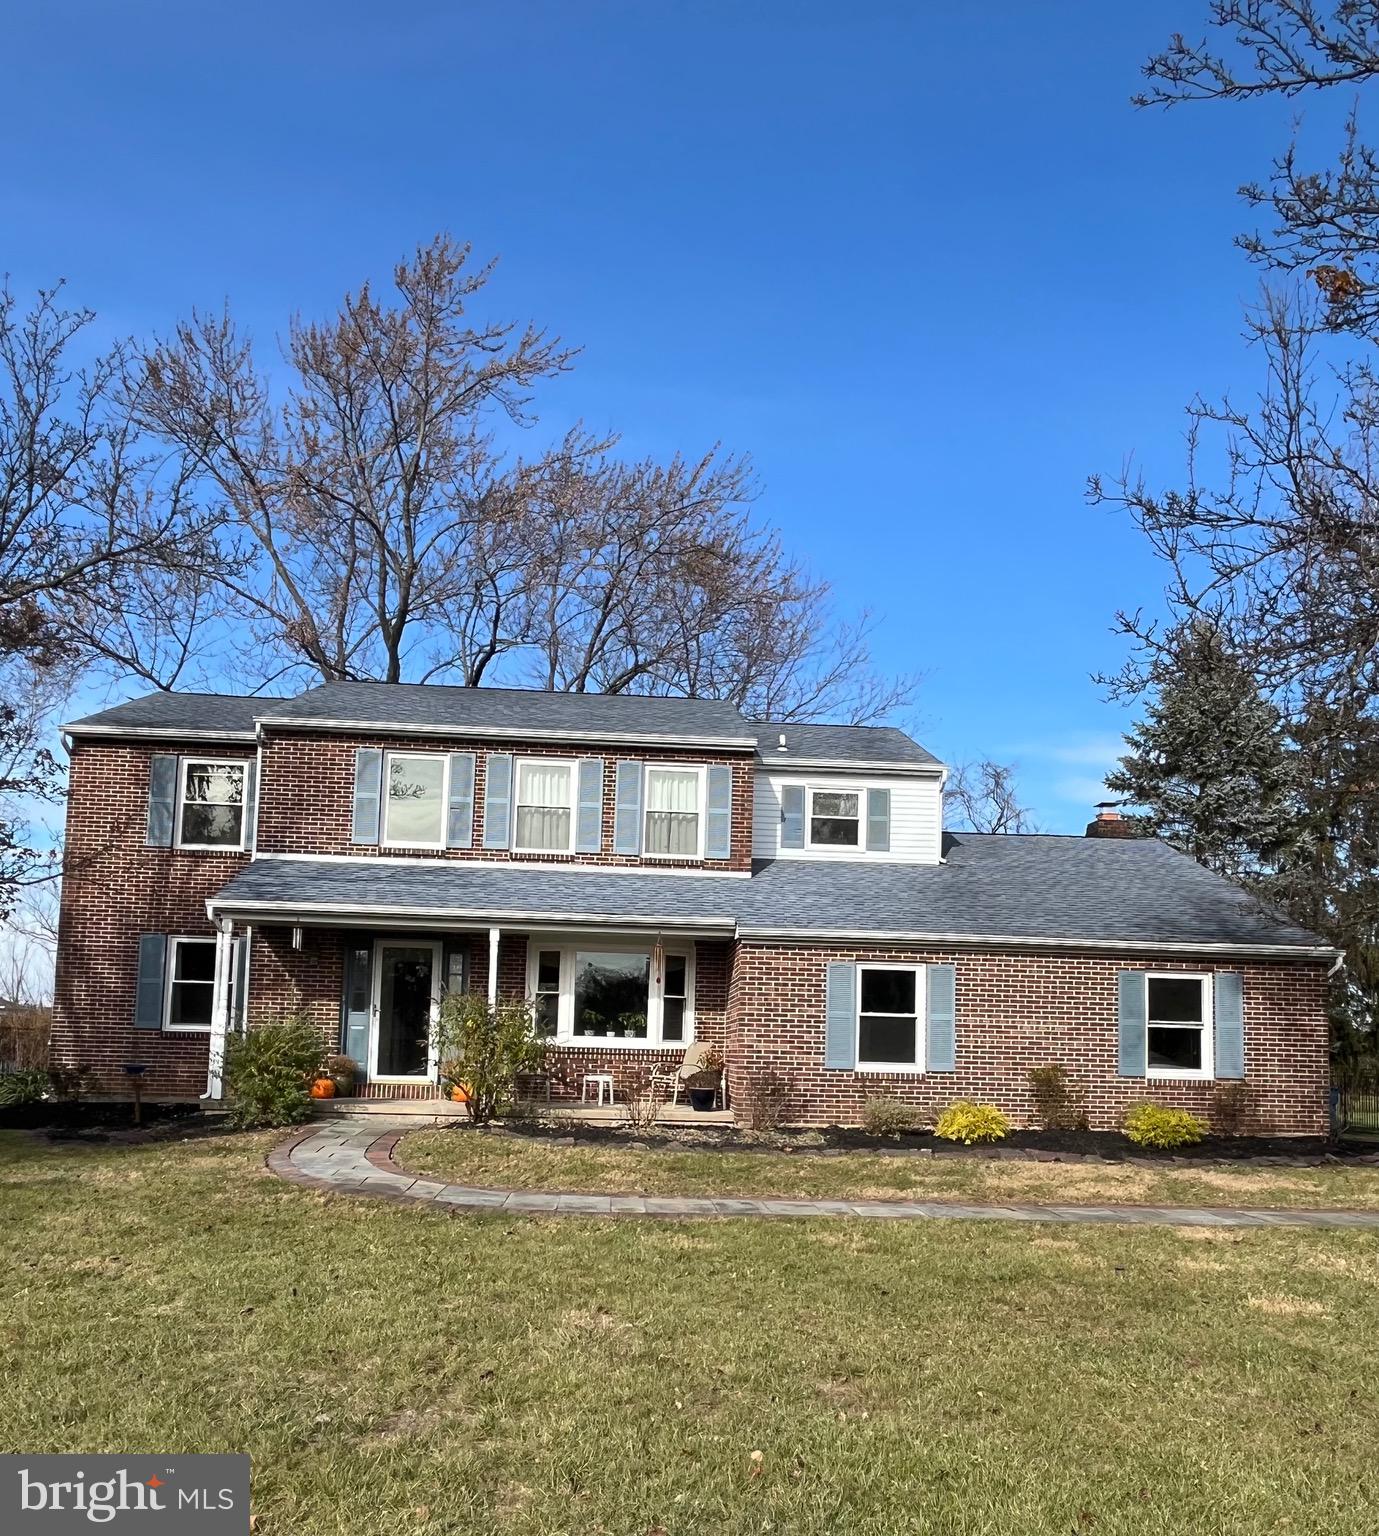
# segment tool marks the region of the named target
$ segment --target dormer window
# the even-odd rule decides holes
[[[518,760],[516,776],[514,851],[527,853],[540,852],[567,854],[573,851],[574,818],[575,766],[572,762],[541,759]]]
[[[679,769],[648,766],[646,773],[646,803],[643,853],[650,857],[696,859],[701,858],[701,792],[703,777],[698,768]]]
[[[245,783],[246,765],[244,761],[223,761],[189,758],[182,761],[177,845],[186,848],[235,849],[243,847]]]
[[[860,790],[846,790],[811,788],[809,792],[808,837],[810,847],[859,848],[863,845],[861,816],[862,796]]]

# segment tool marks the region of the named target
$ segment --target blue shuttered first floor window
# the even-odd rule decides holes
[[[944,1072],[956,1070],[955,968],[951,965],[887,962],[829,962],[826,968],[825,1066],[831,1069],[871,1072]]]
[[[207,1033],[212,1027],[216,974],[216,940],[213,936],[147,933],[139,936],[134,1027],[141,1030],[177,1033]],[[249,941],[246,933],[236,937],[229,951],[229,968],[225,979],[230,1022],[238,1029],[247,1024]]]
[[[1244,1077],[1244,1024],[1243,979],[1237,972],[1202,973],[1126,971],[1118,975],[1118,1074],[1123,1077],[1197,1080]]]

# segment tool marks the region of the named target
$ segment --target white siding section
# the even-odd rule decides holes
[[[753,851],[754,859],[797,859],[932,864],[941,862],[942,794],[940,777],[894,777],[827,770],[788,773],[764,770],[758,766],[754,776]],[[785,782],[831,788],[886,788],[891,794],[890,852],[869,854],[863,849],[807,848],[803,850],[780,849],[781,787]],[[862,837],[865,842],[865,806]]]

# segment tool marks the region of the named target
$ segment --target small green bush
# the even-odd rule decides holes
[[[863,1127],[869,1134],[881,1136],[898,1135],[919,1128],[922,1122],[920,1111],[914,1106],[897,1099],[881,1097],[874,1097],[866,1100],[863,1113]]]
[[[1003,1138],[1008,1133],[1009,1123],[1005,1115],[995,1106],[960,1100],[948,1106],[941,1114],[935,1127],[935,1135],[943,1139],[961,1142],[968,1145],[993,1142]]]
[[[1205,1128],[1199,1119],[1186,1110],[1174,1109],[1151,1103],[1143,1103],[1129,1113],[1124,1123],[1126,1137],[1138,1145],[1156,1149],[1165,1150],[1200,1142],[1205,1134]]]
[[[319,1030],[306,1015],[294,1015],[253,1027],[244,1035],[232,1036],[225,1045],[225,1078],[231,1124],[240,1129],[293,1125],[308,1119],[310,1111],[310,1084],[322,1071],[324,1044]]]
[[[531,1008],[523,1001],[501,1001],[491,1007],[485,995],[473,993],[449,993],[442,1000],[439,1019],[432,1032],[432,1045],[447,1081],[463,1085],[467,1092],[466,1109],[473,1123],[485,1124],[501,1113],[511,1112],[516,1105],[519,1078],[544,1070],[545,1042],[536,1032]]]
[[[40,1102],[47,1096],[50,1086],[49,1074],[45,1069],[31,1068],[0,1075],[0,1108],[16,1108]]]
[[[1035,1118],[1042,1129],[1053,1131],[1086,1131],[1089,1127],[1085,1088],[1073,1082],[1063,1067],[1057,1063],[1032,1069],[1027,1074],[1035,1107]]]

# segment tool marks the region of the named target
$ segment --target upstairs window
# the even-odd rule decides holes
[[[244,805],[246,765],[244,761],[221,761],[206,759],[187,759],[183,761],[180,797],[178,845],[187,848],[241,848],[244,840]]]
[[[1147,976],[1147,1069],[1150,1076],[1175,1077],[1208,1077],[1212,1074],[1211,1005],[1209,978],[1197,975],[1165,974]]]
[[[575,765],[569,762],[538,759],[518,760],[516,777],[514,850],[520,852],[538,852],[569,853],[573,851]]]
[[[701,795],[702,775],[698,770],[648,767],[646,774],[646,803],[643,851],[646,856],[695,859],[701,855]]]
[[[446,798],[447,758],[442,753],[387,753],[386,768],[387,791],[382,840],[388,846],[435,848],[443,847]]]
[[[859,790],[811,789],[809,793],[808,838],[811,847],[857,848],[861,846],[861,812],[862,796]]]

